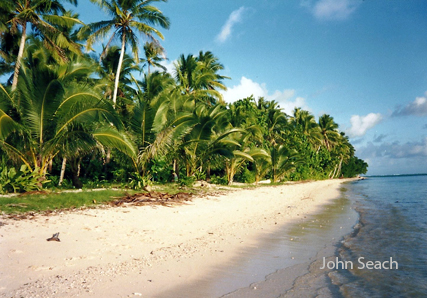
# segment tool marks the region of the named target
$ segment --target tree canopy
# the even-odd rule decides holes
[[[297,107],[291,116],[285,113],[278,102],[255,97],[238,98],[232,103],[224,102],[221,91],[226,90],[225,81],[229,78],[221,74],[225,67],[211,51],[201,51],[196,55],[183,53],[176,61],[170,74],[161,62],[166,59],[165,51],[156,38],[164,38],[158,28],[169,29],[170,21],[154,4],[162,0],[91,0],[109,13],[109,19],[91,24],[83,24],[74,12],[65,10],[60,0],[5,0],[0,3],[0,70],[5,80],[0,86],[0,166],[5,176],[11,168],[23,169],[20,173],[35,187],[63,185],[78,187],[98,181],[136,185],[149,181],[168,182],[174,172],[183,182],[193,179],[205,179],[217,183],[230,183],[237,181],[250,183],[268,179],[274,183],[289,180],[324,179],[355,176],[366,173],[368,164],[355,156],[355,149],[330,115],[322,115],[317,119],[309,112]],[[100,54],[93,51],[92,44],[105,37],[110,37]],[[92,52],[86,55],[81,49],[84,44]],[[12,188],[3,187],[0,182],[0,193]],[[32,34],[26,27],[32,23]],[[138,34],[145,40],[142,44]],[[139,57],[140,50],[144,57]]]

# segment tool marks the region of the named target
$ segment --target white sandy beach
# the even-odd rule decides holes
[[[186,204],[172,207],[150,206],[91,209],[82,211],[68,212],[53,216],[39,216],[31,220],[0,219],[0,254],[0,297],[156,297],[181,285],[194,282],[219,266],[226,265],[245,248],[257,246],[262,235],[273,232],[284,225],[297,221],[302,221],[306,215],[315,213],[319,207],[339,195],[340,184],[346,180],[329,180],[252,189],[231,191],[223,195],[196,198]],[[58,231],[61,242],[45,240]]]

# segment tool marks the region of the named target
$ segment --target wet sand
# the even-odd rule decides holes
[[[308,270],[318,252],[327,247],[320,239],[313,239],[314,243],[322,243],[320,248],[316,248],[307,253],[300,249],[312,242],[302,242],[303,235],[288,236],[293,228],[302,230],[303,225],[312,223],[311,215],[324,211],[326,216],[337,213],[323,208],[338,198],[340,185],[347,180],[330,180],[233,191],[224,195],[205,198],[197,198],[188,204],[174,207],[152,206],[98,209],[64,213],[56,216],[17,221],[1,219],[0,236],[0,297],[171,297],[219,297],[233,291],[230,297],[235,297],[247,288],[253,292],[253,282],[260,282],[259,289],[268,284],[275,274],[281,274],[280,283],[293,283],[297,276],[303,276]],[[283,252],[284,230],[288,242],[300,244]],[[60,231],[59,242],[45,240]],[[286,272],[275,272],[280,268],[295,268]],[[339,223],[335,222],[330,225],[337,228]],[[320,232],[323,228],[324,223],[319,225]],[[273,262],[265,260],[273,256]]]
[[[267,275],[263,279],[223,296],[227,298],[276,297],[336,297],[340,287],[335,286],[330,275],[332,270],[325,268],[323,263],[335,260],[336,250],[344,236],[350,233],[358,220],[358,214],[353,208],[351,201],[342,196],[319,208],[318,212],[307,217],[304,221],[286,226],[280,231],[269,236],[269,240],[278,241],[275,253],[269,256],[265,253],[259,257],[263,262],[276,265],[277,270]],[[286,256],[288,252],[292,257],[286,261]],[[281,257],[285,259],[282,263],[276,260]]]

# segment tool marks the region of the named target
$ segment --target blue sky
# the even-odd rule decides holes
[[[213,52],[226,67],[222,74],[233,78],[224,82],[229,89],[223,94],[226,101],[230,102],[252,95],[278,101],[288,114],[296,106],[309,110],[317,117],[324,113],[330,114],[351,139],[356,149],[356,155],[369,163],[369,174],[427,173],[427,0],[219,0],[215,1],[195,0],[170,0],[157,5],[171,21],[171,29],[162,31],[166,39],[161,43],[167,52],[169,68],[180,54],[197,54],[200,50]],[[85,23],[102,19],[105,15],[86,0],[81,0],[77,10]]]

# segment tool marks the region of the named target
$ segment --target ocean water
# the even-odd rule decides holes
[[[340,266],[338,270],[334,270],[328,273],[331,282],[334,286],[339,287],[339,292],[334,296],[349,297],[427,297],[427,175],[370,177],[365,180],[345,185],[345,195],[353,202],[355,210],[359,212],[359,222],[351,233],[347,235],[338,247],[336,256],[343,262],[349,261],[353,263],[353,270],[350,265],[345,269]],[[365,258],[360,260],[366,265],[367,260],[383,262],[392,260],[396,262],[391,269],[386,269],[378,263],[377,269],[368,269],[363,267],[359,261],[361,257]],[[389,267],[389,263],[385,263],[385,267]]]

